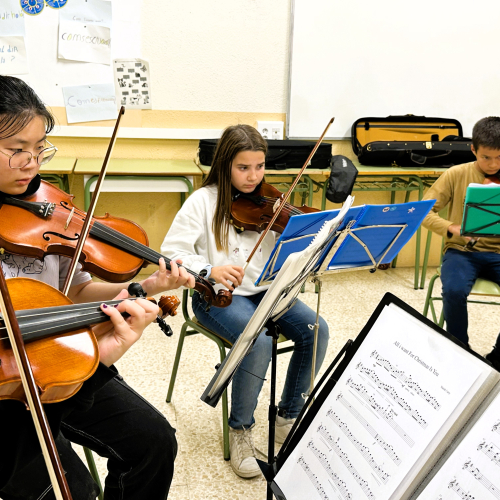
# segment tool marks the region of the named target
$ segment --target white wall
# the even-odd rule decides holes
[[[152,92],[155,109],[210,111],[273,112],[285,113],[286,109],[288,82],[288,43],[290,19],[290,0],[170,0],[166,3],[159,0],[143,0],[142,17],[142,54],[150,63],[152,78]]]

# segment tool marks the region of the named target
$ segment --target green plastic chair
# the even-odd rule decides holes
[[[188,312],[189,290],[185,289],[183,292],[182,305],[182,312],[185,321],[181,328],[176,354],[172,371],[166,399],[167,404],[171,402],[174,387],[181,355],[185,338],[200,333],[216,343],[219,349],[220,361],[222,363],[226,356],[226,350],[231,348],[232,344],[212,331],[201,325],[195,317],[190,317]],[[229,445],[228,406],[227,394],[226,389],[222,396],[223,447],[223,455],[225,460],[230,460]],[[278,349],[278,354],[292,351],[294,346],[289,346]],[[286,337],[281,334],[278,343],[287,341]]]
[[[89,470],[94,480],[97,484],[99,488],[100,492],[98,496],[98,500],[102,500],[104,499],[102,486],[100,480],[98,472],[95,463],[92,452],[89,448],[83,447]]]
[[[478,278],[473,286],[467,301],[469,303],[473,303],[489,305],[500,305],[499,302],[471,299],[470,295],[473,295],[485,297],[500,297],[500,286],[493,282],[479,278]],[[437,278],[440,278],[441,266],[437,269],[436,274],[430,279],[429,286],[424,307],[423,315],[427,317],[429,309],[431,310],[432,318],[433,322],[443,328],[444,320],[444,314],[442,309],[438,320],[438,318],[434,304],[435,301],[442,301],[442,296],[432,296],[434,284]]]

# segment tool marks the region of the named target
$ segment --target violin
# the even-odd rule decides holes
[[[56,403],[69,398],[74,395],[94,372],[99,364],[99,354],[97,341],[90,326],[108,321],[109,317],[99,309],[101,302],[74,304],[60,291],[42,282],[27,278],[12,278],[7,281],[7,286],[20,328],[34,377],[43,403]],[[19,372],[5,328],[2,315],[0,327],[0,399],[13,399],[27,403]],[[170,297],[162,297],[158,302],[162,317],[170,313]],[[109,306],[119,304],[122,300],[106,301]],[[129,315],[122,313],[125,318]]]
[[[490,176],[485,177],[483,184],[500,184],[500,179],[499,175],[500,171],[495,174]]]
[[[87,214],[73,204],[74,195],[69,195],[55,186],[42,180],[37,176],[33,181],[24,197],[16,197],[5,195],[1,198],[0,215],[2,222],[0,229],[0,252],[4,251],[43,259],[44,255],[56,254],[72,258]],[[150,263],[159,264],[159,259],[164,258],[167,269],[171,269],[169,259],[148,247],[148,237],[142,228],[131,221],[106,214],[102,217],[92,217],[90,231],[86,240],[79,260],[83,269],[108,282],[128,282]],[[231,292],[222,289],[216,294],[211,283],[189,269],[185,268],[195,279],[195,287],[209,306],[226,307],[231,303],[232,297]]]
[[[262,182],[251,194],[239,193],[233,197],[231,208],[231,214],[230,223],[239,231],[247,230],[261,233],[269,224],[274,215],[277,202],[281,203],[284,197],[283,193],[268,183]],[[281,234],[284,230],[291,216],[321,211],[318,209],[306,206],[297,207],[286,202],[279,215],[270,229]]]

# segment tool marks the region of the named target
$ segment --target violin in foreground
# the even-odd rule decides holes
[[[101,302],[75,304],[58,290],[42,282],[27,278],[12,278],[7,281],[7,285],[35,380],[42,403],[53,403],[65,400],[74,395],[97,368],[99,361],[99,353],[96,339],[90,326],[111,320],[100,308]],[[0,320],[0,399],[14,399],[27,403],[19,372],[1,315]],[[175,314],[175,306],[169,297],[162,297],[158,302],[161,318]],[[106,301],[107,306],[118,305],[122,300]],[[122,313],[122,317],[127,317],[128,313]]]
[[[74,206],[72,201],[74,197],[38,177],[34,179],[40,184],[34,186],[26,197],[3,196],[1,200],[0,215],[2,222],[0,229],[0,250],[43,259],[44,255],[52,254],[63,255],[71,258],[78,242],[85,219],[86,213]],[[142,228],[131,221],[106,214],[104,217],[93,217],[89,234],[84,245],[80,260],[83,269],[108,282],[128,282],[150,263],[157,264],[161,258],[165,258],[166,266],[170,271],[170,260],[148,247],[148,237]],[[216,293],[211,282],[186,268],[189,273],[195,277],[195,287],[209,306],[225,307],[231,304],[232,294],[227,290],[220,290]]]

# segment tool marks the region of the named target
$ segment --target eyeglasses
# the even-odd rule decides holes
[[[9,167],[12,169],[19,169],[24,167],[28,165],[32,160],[34,158],[40,166],[47,164],[54,156],[58,149],[47,140],[46,139],[46,143],[50,146],[47,148],[45,148],[36,155],[34,155],[30,152],[24,151],[20,151],[10,155],[4,152],[0,151],[0,153],[8,157],[9,159]]]

